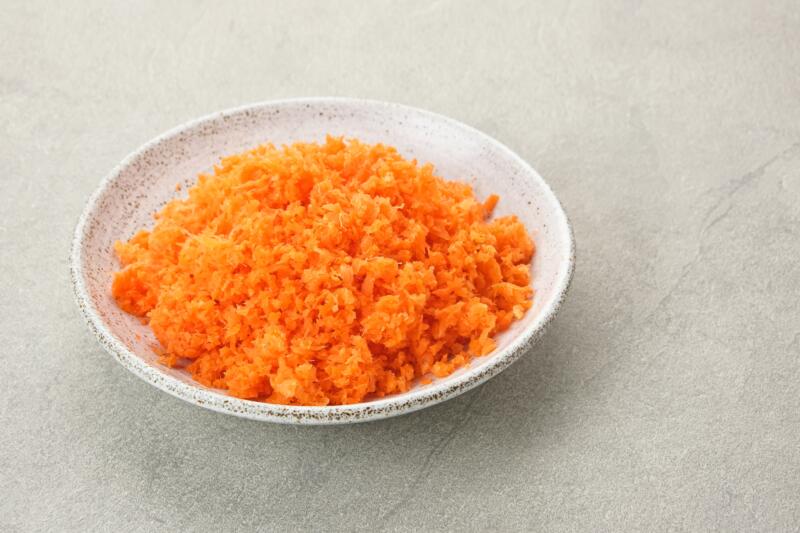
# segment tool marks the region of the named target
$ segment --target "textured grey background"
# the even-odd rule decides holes
[[[788,531],[800,528],[800,11],[795,1],[553,1],[543,2],[250,2],[2,2],[0,6],[0,419],[0,530],[228,530],[258,527],[275,530],[731,530]],[[256,423],[207,412],[156,391],[112,361],[88,333],[72,301],[67,261],[71,232],[83,204],[100,180],[122,157],[158,133],[199,115],[253,101],[309,95],[346,95],[402,102],[444,113],[480,128],[516,149],[550,181],[573,220],[580,259],[569,300],[543,342],[528,356],[476,391],[425,411],[377,423],[337,428],[296,428]]]

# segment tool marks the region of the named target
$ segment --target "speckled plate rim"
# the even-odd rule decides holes
[[[556,315],[570,287],[575,267],[575,239],[568,216],[547,182],[524,160],[508,147],[477,129],[443,115],[411,106],[374,100],[338,97],[310,97],[259,102],[213,113],[184,123],[161,134],[128,155],[105,177],[86,203],[75,229],[70,254],[70,274],[76,302],[87,324],[104,349],[126,368],[143,380],[175,397],[214,411],[255,420],[289,424],[321,425],[360,422],[386,418],[415,411],[441,402],[474,388],[500,372],[517,360],[539,340]],[[569,253],[565,259],[567,263],[555,285],[555,296],[539,313],[535,320],[504,349],[489,356],[492,360],[479,368],[466,371],[455,379],[438,382],[400,394],[361,403],[342,406],[287,406],[240,399],[185,383],[149,365],[126,347],[104,324],[85,286],[83,243],[87,226],[100,198],[124,168],[144,152],[166,140],[205,123],[253,110],[299,104],[337,104],[376,106],[420,114],[462,129],[486,142],[512,159],[533,176],[537,176],[563,219],[565,234],[561,237],[568,239]]]

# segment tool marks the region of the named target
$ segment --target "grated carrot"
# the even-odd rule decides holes
[[[488,220],[498,198],[495,194],[480,204],[468,185],[435,177],[433,166],[403,159],[393,147],[330,137],[323,143],[298,143],[280,148],[268,144],[222,159],[211,174],[201,174],[185,199],[173,200],[156,215],[156,226],[114,246],[123,267],[115,276],[111,292],[122,310],[146,319],[161,345],[158,352],[164,364],[185,368],[203,385],[229,390],[232,396],[284,404],[317,405],[347,404],[408,390],[416,381],[445,376],[494,349],[493,336],[521,317],[531,304],[530,265],[535,248],[522,223],[512,216]]]

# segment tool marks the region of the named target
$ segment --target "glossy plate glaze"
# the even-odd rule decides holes
[[[391,103],[339,98],[311,98],[260,103],[217,113],[190,122],[161,135],[125,158],[104,180],[88,202],[75,230],[71,259],[71,271],[76,300],[91,329],[103,347],[129,370],[149,383],[177,397],[212,410],[257,420],[301,424],[337,424],[379,419],[417,410],[456,396],[502,371],[531,348],[555,315],[566,294],[574,269],[574,242],[567,216],[548,185],[531,166],[498,141],[464,124],[430,112]],[[538,247],[533,264],[534,305],[523,318],[498,337],[497,350],[448,376],[400,394],[353,405],[321,407],[287,406],[238,399],[194,382],[187,372],[160,365],[151,347],[157,343],[149,328],[118,308],[110,294],[113,273],[120,268],[112,249],[114,241],[131,237],[136,230],[153,225],[152,213],[186,191],[176,192],[176,183],[191,186],[199,173],[208,172],[221,156],[240,152],[264,142],[277,144],[325,139],[326,133],[394,145],[404,157],[433,163],[439,176],[471,183],[479,200],[495,192],[501,196],[494,215],[516,214],[526,226]]]

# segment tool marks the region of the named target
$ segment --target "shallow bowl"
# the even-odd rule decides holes
[[[164,133],[129,155],[107,176],[89,200],[75,230],[71,259],[72,281],[78,305],[99,342],[121,364],[151,385],[189,402],[216,411],[257,420],[302,424],[337,424],[378,419],[418,410],[461,394],[494,376],[531,349],[557,312],[567,292],[574,266],[574,242],[567,216],[549,186],[533,168],[506,146],[469,126],[437,114],[397,104],[341,98],[311,98],[259,103],[202,117]],[[176,184],[192,185],[198,173],[208,172],[221,156],[240,152],[264,142],[277,144],[324,139],[327,133],[395,146],[404,157],[432,163],[438,176],[469,182],[480,200],[493,193],[501,195],[494,216],[516,214],[528,229],[538,248],[531,268],[535,293],[533,307],[497,339],[497,348],[486,356],[474,359],[471,365],[426,385],[419,384],[407,392],[353,405],[320,407],[279,405],[239,399],[194,382],[187,372],[161,365],[151,346],[157,343],[150,329],[134,317],[119,310],[110,294],[113,273],[120,268],[112,249],[114,241],[131,237],[137,229],[153,226],[152,214],[177,195]]]

